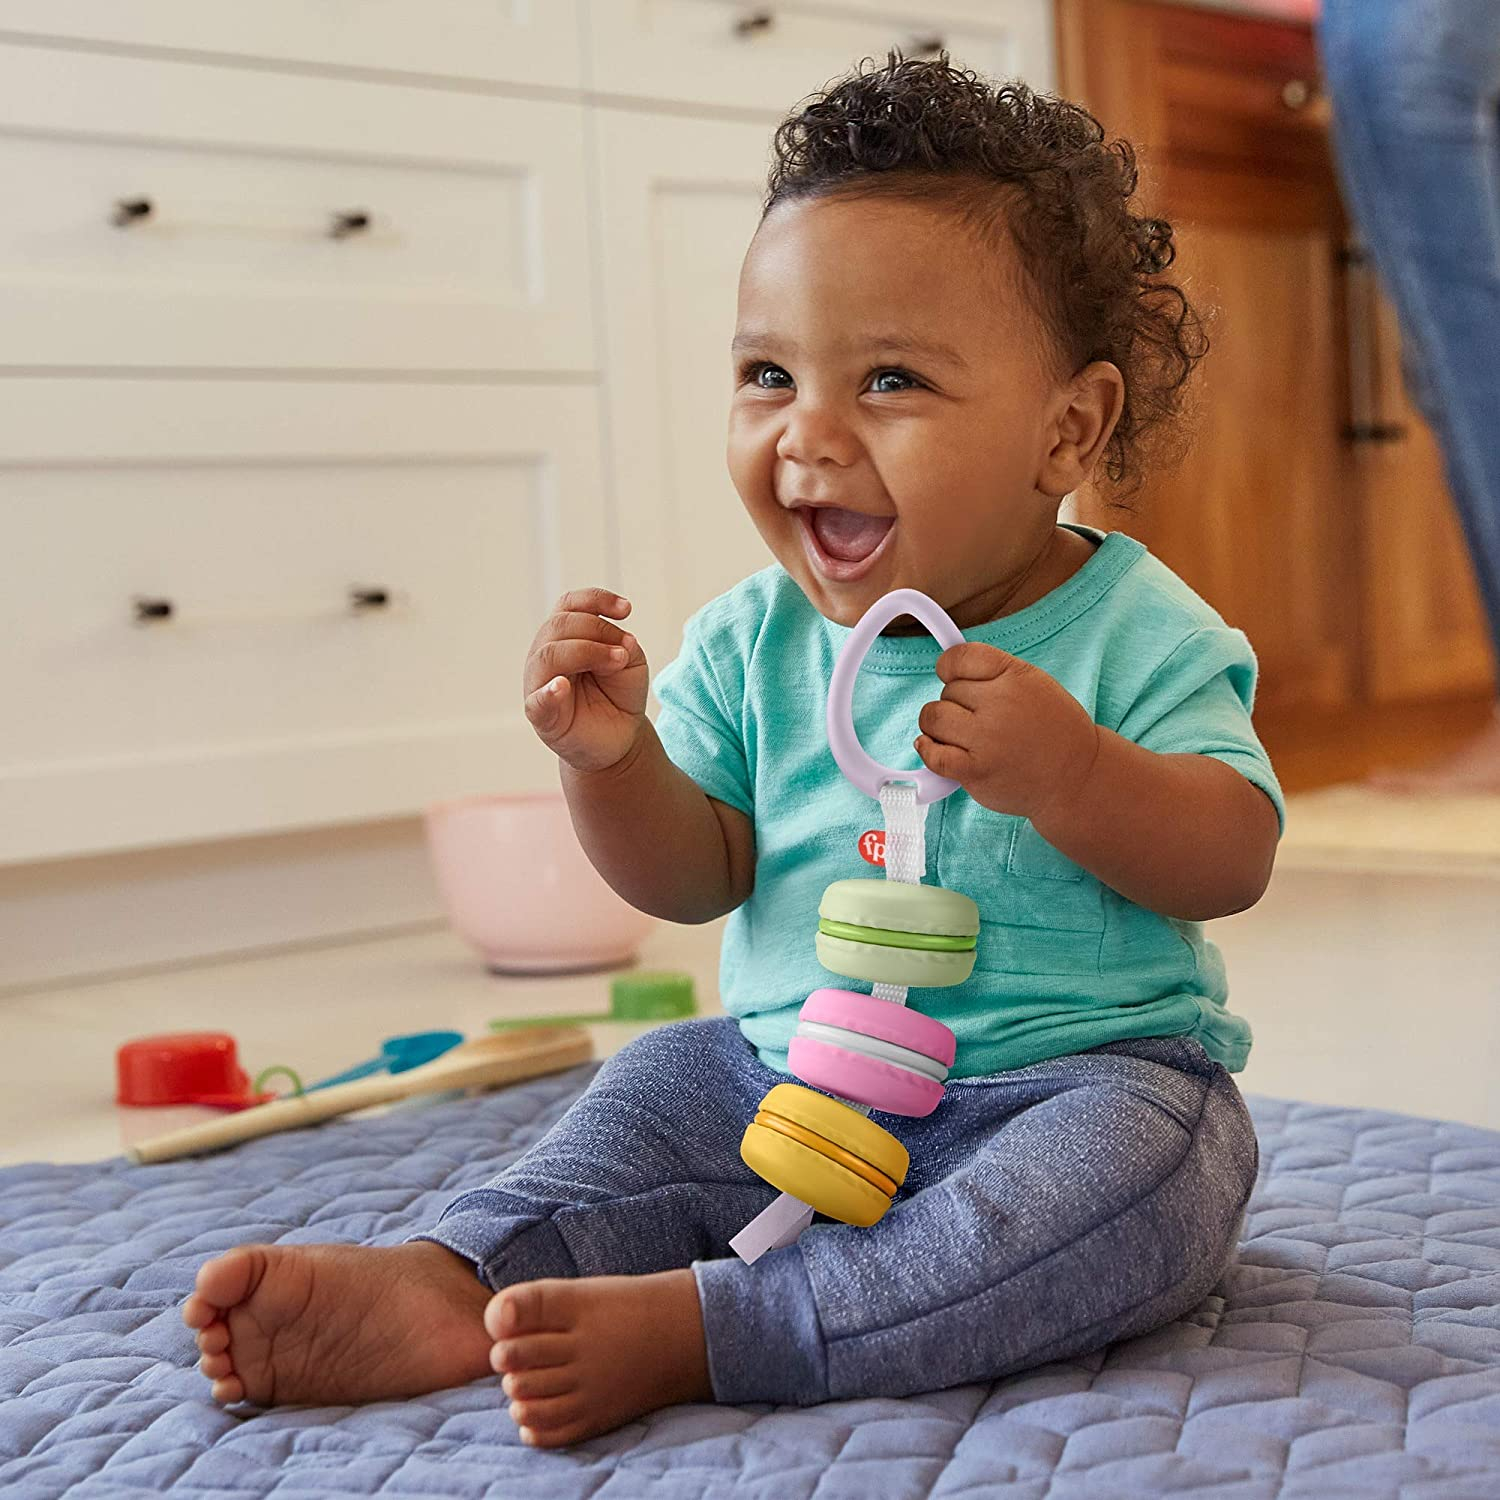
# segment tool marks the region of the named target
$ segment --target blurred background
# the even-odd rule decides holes
[[[112,1050],[138,1032],[222,1025],[258,1060],[337,1064],[419,1021],[472,1027],[507,1009],[599,1009],[600,980],[496,977],[447,928],[455,897],[434,876],[421,815],[435,803],[555,788],[555,768],[521,715],[520,660],[562,588],[600,582],[622,590],[654,670],[672,658],[685,616],[769,559],[730,488],[722,461],[736,269],[758,217],[771,128],[791,104],[866,55],[932,55],[1079,99],[1142,149],[1146,201],[1175,223],[1190,290],[1217,309],[1193,454],[1122,513],[1082,493],[1071,514],[1137,535],[1251,638],[1263,666],[1257,723],[1295,803],[1280,872],[1262,907],[1216,926],[1239,1009],[1258,1029],[1247,1087],[1335,1102],[1381,1104],[1496,1123],[1499,823],[1491,800],[1392,803],[1358,786],[1373,768],[1430,759],[1482,727],[1494,700],[1493,661],[1438,450],[1404,390],[1398,326],[1341,199],[1309,0],[545,0],[262,0],[253,6],[174,0],[8,0],[0,17],[0,611],[0,1029],[12,1075],[0,1146],[10,1157],[109,1150]],[[631,935],[622,956],[690,973],[713,1010],[719,924]],[[500,828],[501,857],[528,870],[536,850]]]

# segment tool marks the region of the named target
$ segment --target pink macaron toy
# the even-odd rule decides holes
[[[955,1034],[942,1023],[919,1012],[867,994],[825,987],[812,993],[800,1009],[798,1029],[789,1046],[789,1070],[800,1080],[834,1095],[888,1113],[920,1118],[932,1113],[944,1096],[944,1083],[956,1056]]]

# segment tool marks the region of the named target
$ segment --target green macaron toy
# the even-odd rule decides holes
[[[967,895],[941,888],[876,879],[844,879],[827,886],[820,904],[816,949],[819,962],[838,975],[872,982],[917,987],[943,987],[965,982],[973,972],[980,921],[979,909]]]

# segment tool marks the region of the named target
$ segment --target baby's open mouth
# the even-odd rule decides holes
[[[829,579],[838,582],[851,582],[867,574],[885,549],[894,529],[894,516],[872,516],[837,507],[800,505],[795,508],[802,528],[804,548],[815,569]]]
[[[893,525],[894,517],[871,516],[832,506],[810,508],[811,525],[820,546],[831,558],[852,563],[864,561],[874,552]]]

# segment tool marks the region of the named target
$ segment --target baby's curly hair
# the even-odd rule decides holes
[[[984,238],[1008,233],[1016,247],[1064,378],[1095,359],[1113,362],[1125,378],[1125,404],[1102,463],[1117,502],[1140,486],[1143,458],[1170,464],[1184,445],[1184,384],[1209,346],[1202,319],[1180,286],[1162,276],[1175,256],[1170,223],[1133,211],[1138,175],[1134,149],[1124,139],[1106,143],[1103,125],[1078,105],[1013,82],[999,86],[951,65],[946,54],[935,60],[908,60],[893,52],[882,65],[868,58],[857,70],[803,103],[777,127],[763,215],[790,199],[883,194],[944,205]]]

